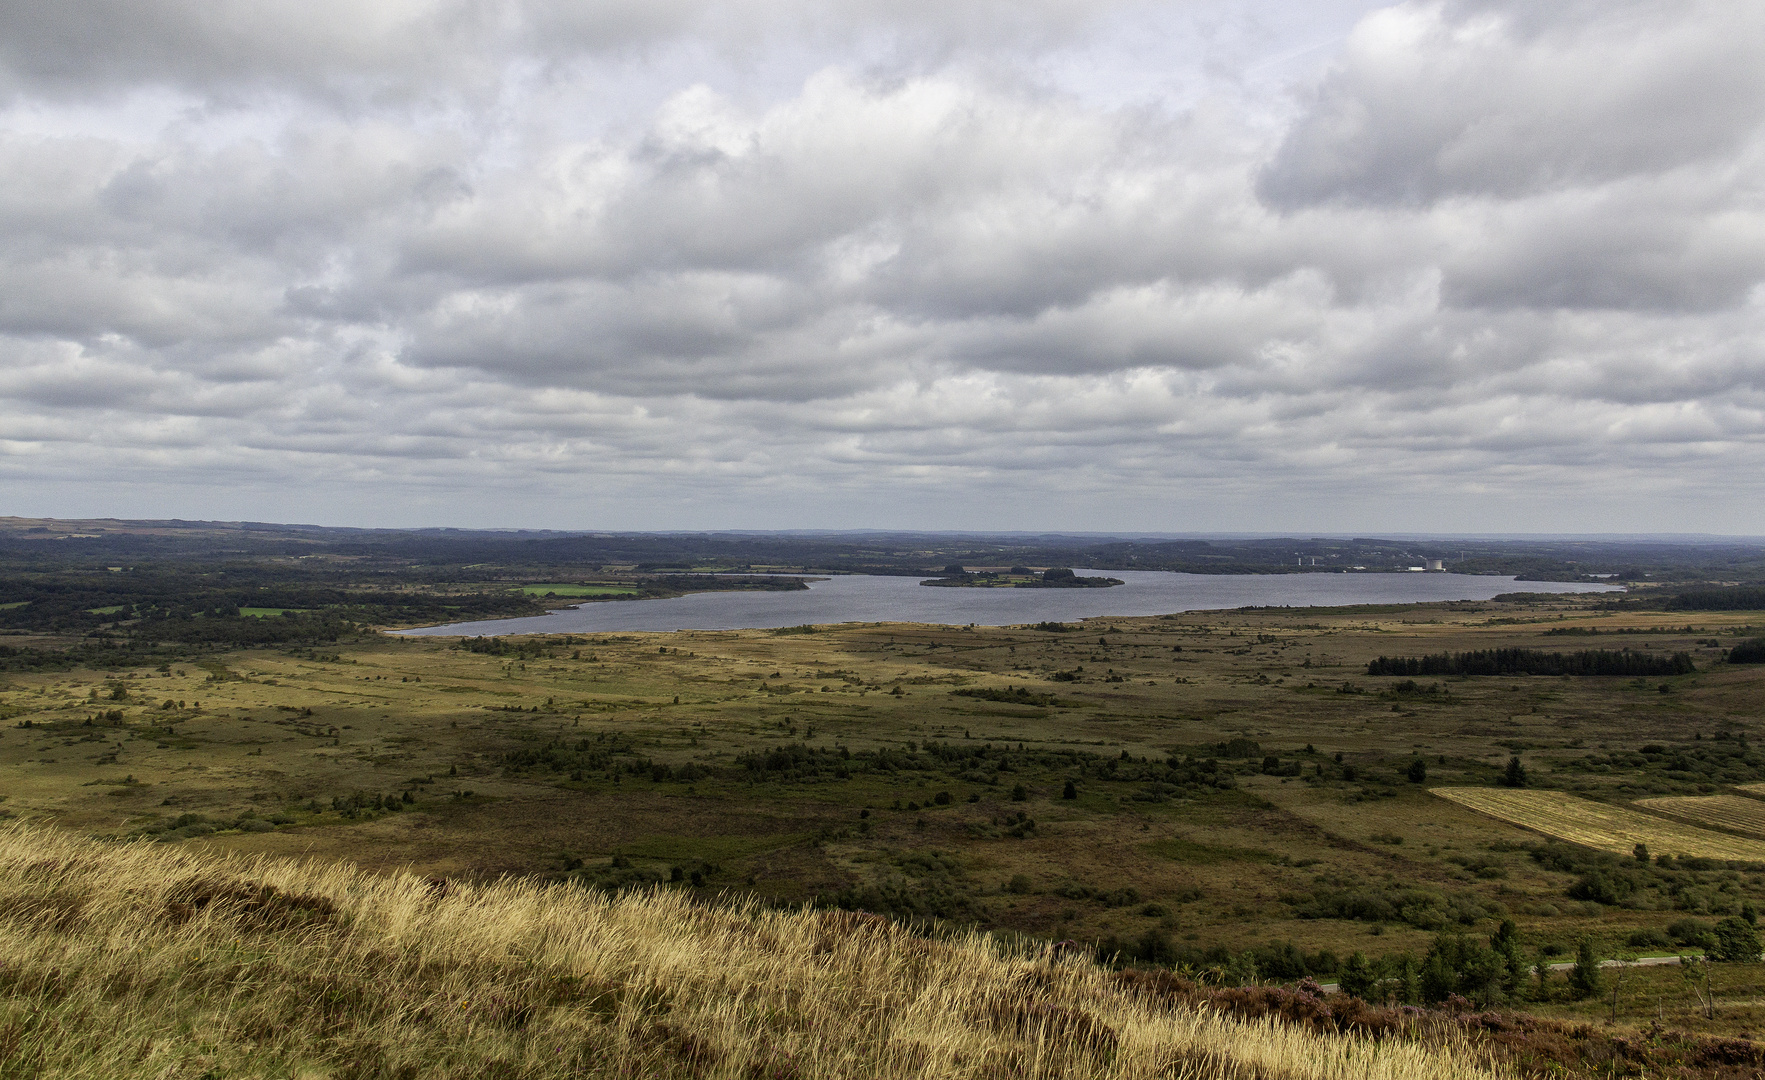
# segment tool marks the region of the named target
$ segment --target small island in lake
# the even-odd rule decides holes
[[[985,571],[970,572],[958,564],[944,567],[944,576],[919,582],[924,586],[982,588],[1104,588],[1124,584],[1123,580],[1106,577],[1080,577],[1068,568],[1050,568],[1039,574],[1027,567],[1013,567],[1007,572]]]

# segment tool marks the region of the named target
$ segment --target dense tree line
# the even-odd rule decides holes
[[[332,643],[357,632],[359,626],[335,612],[297,613],[285,610],[282,617],[245,617],[169,618],[135,629],[135,635],[165,642],[233,648],[279,644],[311,644]]]
[[[1664,604],[1667,610],[1707,611],[1765,610],[1765,587],[1753,586],[1690,590],[1673,595]]]
[[[1367,665],[1368,676],[1480,676],[1543,675],[1660,677],[1687,674],[1696,670],[1689,654],[1681,652],[1668,656],[1629,650],[1586,650],[1574,652],[1556,652],[1519,648],[1508,648],[1408,657],[1379,657]]]
[[[72,568],[46,573],[0,573],[0,627],[59,633],[83,633],[106,628],[155,640],[271,642],[287,639],[287,629],[253,629],[248,623],[265,621],[243,613],[248,609],[323,613],[357,622],[433,622],[539,614],[545,609],[539,601],[504,586],[492,592],[440,594],[413,588],[391,588],[342,580],[316,580],[305,568],[231,562],[199,570],[181,565],[133,567],[116,570]],[[211,620],[246,622],[227,630],[196,630],[180,624]]]

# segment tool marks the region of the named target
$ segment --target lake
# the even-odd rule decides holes
[[[677,598],[589,603],[543,616],[459,623],[400,632],[413,635],[489,635],[758,628],[882,621],[952,624],[1006,625],[1105,616],[1135,616],[1255,606],[1310,607],[1489,599],[1504,592],[1583,592],[1622,591],[1621,587],[1586,583],[1518,582],[1514,578],[1433,573],[1331,573],[1263,575],[1198,575],[1152,571],[1101,571],[1075,568],[1078,574],[1117,577],[1125,584],[1105,589],[989,589],[922,587],[920,577],[841,575],[810,583],[808,591],[699,593]]]

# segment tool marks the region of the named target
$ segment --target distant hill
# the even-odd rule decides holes
[[[538,573],[585,565],[663,572],[697,569],[816,571],[932,575],[946,565],[1076,567],[1098,570],[1162,570],[1209,574],[1394,571],[1435,564],[1448,572],[1516,576],[1524,580],[1594,579],[1619,584],[1765,583],[1765,542],[1757,538],[1688,537],[1206,536],[890,531],[640,531],[428,528],[356,528],[251,522],[0,517],[0,558],[51,559],[65,563],[242,555],[252,557],[326,556],[381,570],[462,567],[490,564]]]

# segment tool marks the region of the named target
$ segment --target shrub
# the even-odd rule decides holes
[[[1712,945],[1715,940],[1713,928],[1708,924],[1694,918],[1682,918],[1670,923],[1666,929],[1667,934],[1673,943],[1684,946],[1703,948]]]
[[[1237,759],[1251,758],[1261,753],[1260,744],[1253,740],[1241,737],[1236,737],[1232,739],[1213,744],[1208,748],[1220,758]]]
[[[1715,945],[1709,952],[1716,959],[1721,961],[1750,963],[1759,961],[1762,948],[1758,930],[1747,920],[1737,917],[1729,917],[1720,921],[1714,929]]]
[[[1635,880],[1628,875],[1600,870],[1596,870],[1581,876],[1568,890],[1568,897],[1608,905],[1615,905],[1634,894],[1637,888]]]
[[[1732,664],[1754,664],[1765,663],[1765,638],[1754,638],[1736,645],[1728,652],[1727,661]]]
[[[1425,889],[1362,886],[1320,893],[1299,899],[1295,904],[1294,916],[1304,919],[1330,918],[1372,922],[1398,922],[1426,930],[1438,930],[1454,924],[1470,925],[1485,917],[1486,911],[1473,895],[1466,894],[1446,895]]]

